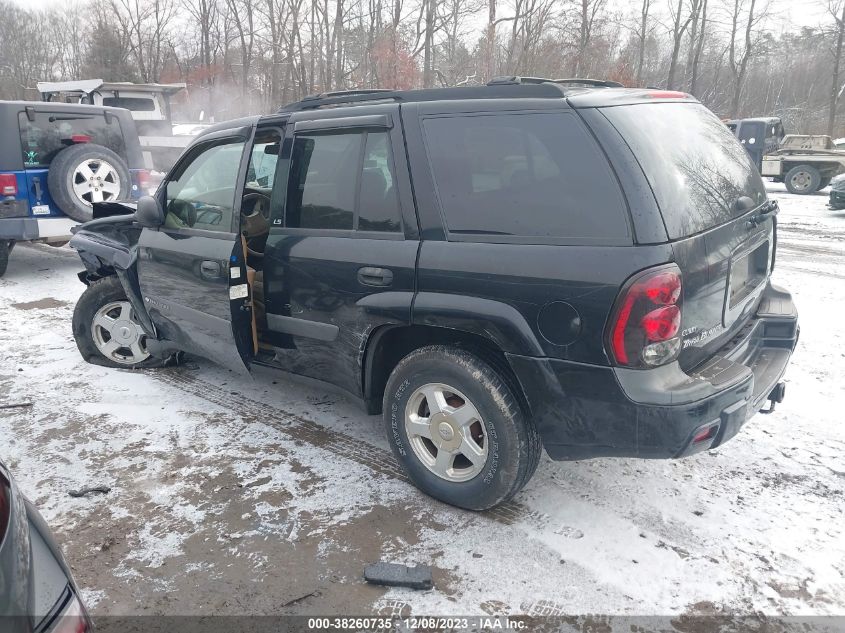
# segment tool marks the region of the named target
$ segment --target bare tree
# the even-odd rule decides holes
[[[691,22],[696,19],[701,9],[701,4],[702,0],[677,0],[677,6],[670,5],[670,13],[672,17],[672,27],[671,31],[672,43],[667,81],[667,88],[671,90],[676,87],[676,83],[675,79],[680,51],[684,36]]]
[[[768,5],[757,5],[764,0],[732,0],[730,17],[731,21],[731,27],[728,51],[728,61],[733,80],[733,92],[730,105],[730,116],[735,118],[739,112],[741,99],[747,75],[748,65],[760,40],[757,28],[766,17],[768,12]]]
[[[840,67],[845,36],[845,0],[830,0],[828,4],[828,10],[835,22],[835,45],[833,53],[833,61],[832,76],[827,127],[826,131],[828,135],[833,136],[835,124],[838,101],[842,91],[840,84]]]

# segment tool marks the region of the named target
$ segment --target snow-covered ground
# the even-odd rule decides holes
[[[776,281],[792,290],[801,315],[802,337],[787,376],[787,398],[772,416],[757,416],[724,447],[680,461],[605,459],[571,463],[543,461],[535,478],[514,502],[486,514],[467,513],[430,500],[405,481],[384,439],[380,418],[365,416],[354,403],[313,383],[259,369],[251,381],[201,361],[182,368],[145,372],[109,370],[82,362],[69,329],[74,302],[84,288],[75,277],[82,265],[70,249],[20,245],[0,286],[0,403],[33,402],[32,408],[0,410],[0,455],[53,528],[95,614],[325,613],[502,614],[610,613],[623,615],[704,613],[845,614],[845,423],[845,213],[826,210],[826,196],[793,197],[770,185],[782,208]],[[436,589],[426,592],[371,587],[361,581],[364,564],[378,560],[433,564]],[[95,483],[112,486],[110,494],[71,499],[67,491]]]

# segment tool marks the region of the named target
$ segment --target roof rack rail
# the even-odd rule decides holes
[[[619,82],[610,80],[603,80],[587,78],[562,78],[553,80],[554,83],[570,85],[582,85],[596,87],[619,88],[624,88],[623,84]]]
[[[506,77],[496,79],[485,86],[467,86],[404,90],[374,89],[328,92],[306,97],[297,102],[284,105],[277,110],[279,114],[307,111],[330,107],[375,105],[389,102],[398,103],[425,102],[447,100],[530,98],[559,98],[565,96],[564,87],[551,80],[540,78],[522,78]]]
[[[324,106],[340,105],[364,102],[388,100],[399,101],[403,98],[393,89],[361,89],[359,90],[335,91],[311,95],[303,97],[300,101],[282,106],[277,112],[291,112],[312,109],[317,109]]]
[[[602,80],[587,78],[565,78],[557,79],[533,77],[509,76],[504,76],[500,77],[495,77],[486,84],[489,86],[497,85],[520,84],[534,84],[549,83],[561,85],[579,85],[595,87],[601,87],[616,88],[625,87],[621,83],[609,80]]]
[[[305,96],[301,101],[309,101],[344,96],[367,95],[381,93],[394,92],[390,89],[353,89],[349,90],[329,91],[312,95]]]
[[[554,83],[553,79],[534,77],[512,76],[497,76],[488,81],[486,85],[489,86],[504,85],[527,84],[533,84]]]

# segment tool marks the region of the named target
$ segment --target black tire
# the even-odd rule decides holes
[[[392,372],[386,387],[383,404],[383,416],[389,442],[394,454],[413,483],[426,494],[452,505],[475,511],[488,509],[510,499],[528,482],[538,465],[542,449],[539,437],[530,418],[526,416],[507,380],[489,364],[477,356],[463,349],[437,345],[418,349],[403,358]],[[480,416],[487,448],[486,461],[474,477],[465,481],[450,481],[434,473],[419,458],[411,444],[405,426],[406,408],[410,399],[419,388],[432,383],[446,385],[460,391],[476,408]]]
[[[4,275],[7,269],[8,262],[11,249],[10,241],[6,240],[0,240],[0,278]]]
[[[59,208],[69,217],[80,222],[87,222],[93,218],[93,209],[90,203],[78,195],[74,189],[74,179],[78,178],[77,169],[87,161],[103,161],[114,167],[114,172],[119,181],[119,193],[108,193],[115,200],[128,198],[130,194],[131,178],[129,170],[124,160],[110,149],[96,144],[85,143],[71,146],[57,153],[50,165],[48,173],[48,184],[50,195]]]
[[[92,326],[97,311],[112,302],[126,302],[127,298],[119,279],[115,276],[110,276],[91,283],[81,296],[75,307],[72,322],[73,334],[78,348],[83,358],[90,363],[107,367],[124,368],[148,368],[164,366],[167,361],[150,356],[141,362],[129,364],[116,362],[102,353],[93,339]]]
[[[819,190],[819,185],[821,181],[821,175],[815,167],[806,164],[793,167],[785,174],[784,180],[787,190],[791,193],[797,195],[806,195],[814,193]]]
[[[832,178],[833,177],[823,177],[820,181],[817,191],[820,191],[830,185]]]

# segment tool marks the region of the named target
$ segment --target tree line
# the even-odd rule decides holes
[[[309,94],[334,90],[479,85],[496,76],[589,77],[616,80],[627,86],[648,86],[690,92],[722,117],[782,116],[789,131],[845,136],[843,45],[845,38],[845,0],[817,0],[818,25],[797,28],[784,17],[790,0],[633,0],[622,4],[607,0],[90,0],[38,10],[0,0],[4,20],[0,22],[0,99],[37,98],[36,81],[102,77],[108,81],[162,82],[183,81],[190,87],[175,110],[181,118],[217,120],[272,110]]]

